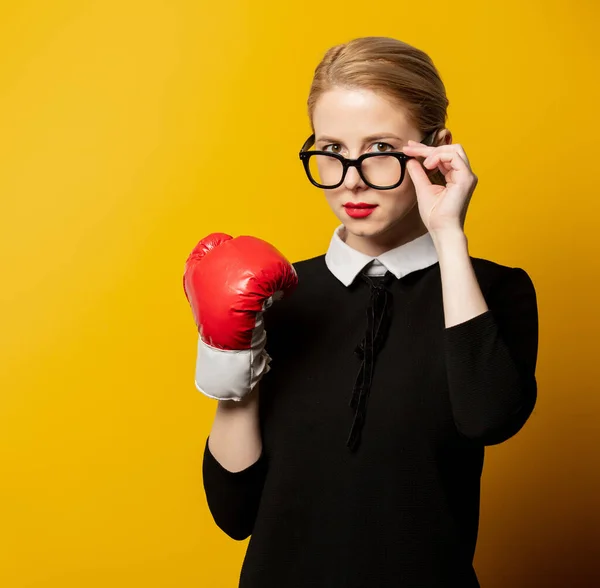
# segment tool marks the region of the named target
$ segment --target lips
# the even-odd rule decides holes
[[[343,205],[346,208],[365,209],[374,208],[378,205],[374,204],[370,204],[361,202],[357,203],[349,202]]]
[[[369,216],[373,212],[377,205],[361,202],[357,203],[349,202],[344,205],[344,208],[347,214],[352,218],[365,218]]]

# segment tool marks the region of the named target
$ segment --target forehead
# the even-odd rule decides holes
[[[317,139],[320,134],[342,138],[359,138],[381,132],[390,132],[404,136],[415,130],[409,121],[408,114],[405,108],[394,103],[379,93],[364,89],[352,89],[336,88],[325,92],[318,100],[313,111],[313,124]]]

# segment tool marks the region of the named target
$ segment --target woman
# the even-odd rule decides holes
[[[467,208],[477,182],[466,154],[445,126],[448,101],[437,70],[424,52],[394,39],[360,38],[329,50],[316,70],[308,101],[313,133],[299,154],[310,181],[323,191],[340,224],[325,255],[290,265],[279,252],[257,239],[213,235],[199,244],[189,259],[184,283],[200,330],[196,380],[199,390],[220,401],[204,455],[204,482],[208,503],[217,524],[235,540],[251,536],[239,583],[242,588],[284,588],[479,587],[472,563],[476,544],[484,447],[511,438],[527,420],[536,402],[537,310],[534,286],[525,271],[470,257],[464,227]]]

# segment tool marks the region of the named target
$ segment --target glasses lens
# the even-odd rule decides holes
[[[364,176],[368,182],[376,186],[385,187],[392,186],[396,184],[400,181],[402,173],[402,169],[400,161],[395,157],[380,155],[367,158],[362,161],[362,171]]]
[[[332,186],[338,184],[342,178],[343,168],[341,161],[331,156],[318,154],[320,155],[312,155],[309,159],[309,164],[308,166],[310,174],[313,180],[319,184],[325,186]]]

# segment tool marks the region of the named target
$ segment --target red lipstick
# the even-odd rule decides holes
[[[360,202],[359,203],[349,202],[344,205],[346,212],[350,217],[355,218],[365,218],[369,216],[373,212],[377,205]]]

